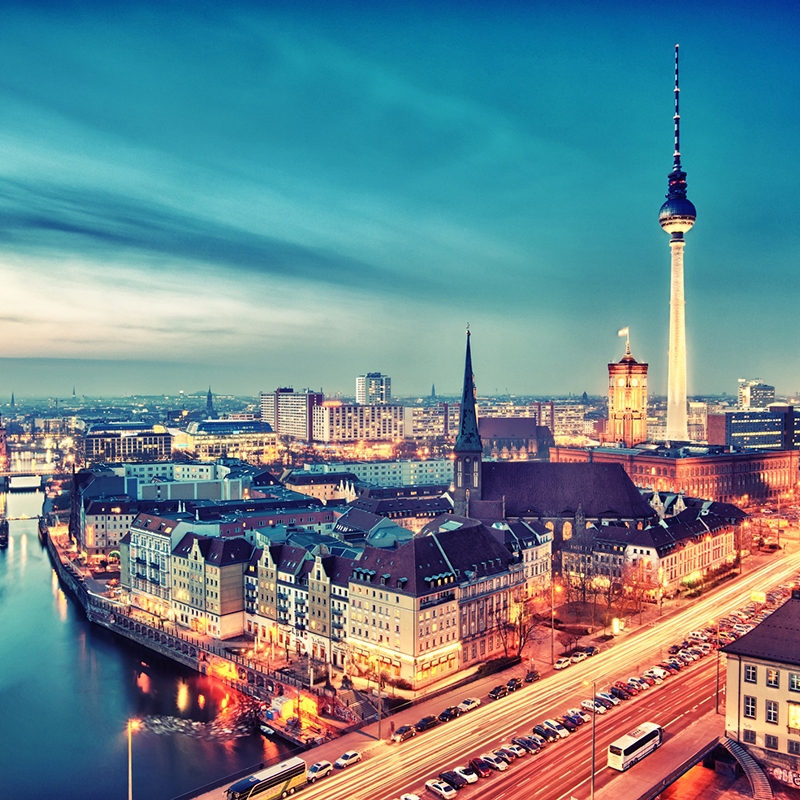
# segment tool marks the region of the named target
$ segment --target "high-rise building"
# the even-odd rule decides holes
[[[797,447],[797,416],[793,406],[773,402],[768,408],[729,410],[722,414],[708,414],[708,444],[713,445],[723,445],[749,449],[770,450],[787,450]]]
[[[647,441],[647,386],[648,364],[639,362],[631,355],[629,338],[626,342],[626,351],[622,359],[617,363],[608,363],[609,382],[608,421],[605,437],[606,442],[623,442],[626,447],[631,447],[635,444]]]
[[[370,441],[395,441],[404,437],[405,406],[376,404],[362,405],[345,404],[339,401],[327,401],[313,408],[313,437],[315,441],[328,443]]]
[[[378,372],[372,372],[356,377],[356,403],[359,405],[374,405],[387,404],[391,403],[391,378]]]
[[[767,385],[760,379],[751,380],[740,378],[738,381],[738,407],[741,409],[758,409],[765,408],[775,400],[775,390],[774,386]]]
[[[274,392],[260,393],[261,419],[269,424],[278,436],[309,442],[313,440],[313,409],[323,403],[324,395],[320,392],[312,392],[308,390],[296,392],[291,388],[278,388]]]
[[[660,207],[659,222],[663,230],[670,234],[671,266],[668,390],[666,437],[672,441],[688,441],[686,366],[686,345],[684,279],[684,233],[691,229],[696,219],[696,208],[687,197],[686,173],[681,168],[680,135],[678,45],[675,48],[674,125],[673,171],[669,174],[667,201]]]

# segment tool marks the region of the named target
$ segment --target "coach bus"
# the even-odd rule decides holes
[[[280,798],[286,798],[306,783],[306,763],[302,758],[293,757],[238,781],[233,784],[226,790],[227,800],[273,800]]]
[[[621,771],[624,771],[654,750],[662,743],[663,733],[663,728],[656,723],[644,722],[636,728],[613,742],[608,748],[608,767]]]

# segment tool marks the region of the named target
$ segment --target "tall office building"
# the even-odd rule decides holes
[[[751,380],[740,378],[738,381],[738,407],[741,409],[763,409],[775,401],[775,388],[762,382],[760,379]]]
[[[378,372],[372,372],[356,377],[356,403],[359,405],[374,405],[387,404],[391,403],[391,378]]]
[[[611,442],[622,442],[627,447],[631,447],[635,444],[647,441],[647,385],[648,363],[639,363],[632,355],[629,338],[626,342],[626,351],[622,359],[617,363],[608,363],[609,382],[608,419],[605,440]]]
[[[682,170],[680,147],[679,78],[678,44],[675,48],[674,125],[674,140],[673,169],[669,176],[667,200],[661,207],[659,214],[659,222],[663,230],[670,234],[671,266],[668,391],[666,438],[672,441],[687,441],[688,437],[686,368],[686,345],[684,279],[684,233],[691,229],[696,220],[696,208],[687,197],[686,173]]]
[[[313,409],[323,403],[325,397],[322,393],[308,391],[296,392],[291,388],[278,388],[274,392],[260,393],[261,420],[269,424],[277,435],[303,441],[310,442],[313,438]]]

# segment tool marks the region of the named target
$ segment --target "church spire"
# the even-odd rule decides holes
[[[481,452],[482,445],[478,429],[478,424],[475,400],[475,388],[471,357],[470,336],[469,328],[467,328],[467,336],[465,366],[459,429],[454,449],[455,453],[466,452]]]

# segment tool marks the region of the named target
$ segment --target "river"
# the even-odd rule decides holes
[[[138,719],[143,723],[132,739],[133,795],[136,800],[167,800],[283,753],[275,744],[256,734],[233,736],[219,733],[239,697],[228,688],[87,622],[76,602],[62,593],[46,552],[38,540],[36,519],[13,519],[38,516],[43,503],[41,492],[0,495],[0,506],[11,520],[9,548],[0,552],[0,796],[68,800],[110,800],[127,797],[127,720]]]

